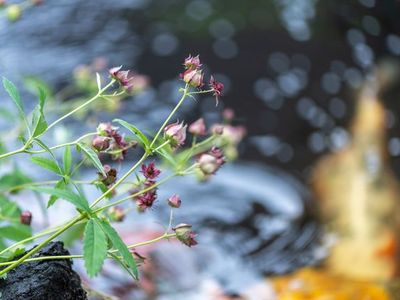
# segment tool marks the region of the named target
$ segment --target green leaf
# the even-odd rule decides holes
[[[40,107],[40,105],[37,105],[34,110],[33,112],[32,119],[32,135],[33,137],[37,137],[41,135],[44,131],[45,132],[48,127],[48,125],[46,121],[44,116],[43,111]]]
[[[91,213],[91,210],[88,203],[86,199],[80,195],[76,194],[70,190],[53,188],[42,187],[38,187],[32,186],[33,187],[29,187],[29,189],[40,192],[56,196],[57,197],[65,200],[69,202],[75,206],[76,207],[89,213]]]
[[[22,185],[32,182],[32,179],[27,176],[23,173],[17,168],[10,173],[6,174],[1,177],[0,178],[0,189],[3,190],[8,190],[11,188]],[[16,193],[20,190],[15,189],[14,191],[13,189],[13,193]]]
[[[78,149],[79,149],[84,152],[89,159],[90,159],[93,164],[99,171],[101,173],[105,176],[104,169],[102,164],[98,157],[97,153],[91,148],[85,144],[80,142],[80,143],[77,144]]]
[[[18,110],[20,117],[24,122],[26,126],[29,133],[30,135],[30,130],[28,122],[26,116],[24,112],[23,106],[20,95],[15,85],[10,81],[7,78],[3,77],[3,86],[15,104]]]
[[[113,245],[123,258],[126,263],[132,271],[137,280],[139,276],[136,262],[132,254],[126,245],[122,240],[116,231],[110,224],[108,221],[104,220],[99,220],[102,229],[110,240]]]
[[[14,219],[18,221],[19,221],[19,218],[21,211],[18,206],[15,202],[11,201],[4,197],[5,196],[0,195],[0,220],[2,216],[8,219]]]
[[[65,180],[63,178],[56,183],[55,188],[60,190],[64,190],[66,186]],[[47,208],[48,208],[54,204],[58,198],[57,196],[53,195],[51,195],[47,204]]]
[[[144,147],[147,148],[150,146],[150,142],[144,133],[140,131],[137,127],[123,120],[119,119],[115,119],[112,121],[118,123],[130,131],[137,136],[137,137]]]
[[[3,86],[4,88],[7,92],[16,105],[20,115],[23,117],[25,117],[25,113],[24,112],[22,103],[19,92],[18,91],[15,85],[10,81],[7,78],[3,77]]]
[[[87,223],[84,234],[84,243],[83,252],[85,264],[85,267],[89,276],[94,277],[101,269],[107,254],[107,239],[105,234],[101,228],[99,224],[97,219],[90,219]]]
[[[15,223],[14,224],[1,227],[0,228],[0,237],[1,237],[15,241],[17,241],[28,238],[31,236],[31,227],[26,225]]]
[[[37,138],[35,138],[34,141],[35,142],[44,150],[48,152],[57,166],[58,170],[59,170],[59,174],[63,174],[62,170],[58,163],[57,159],[50,148],[47,145]]]
[[[64,170],[64,174],[66,175],[70,174],[71,169],[72,161],[71,149],[70,146],[66,146],[64,150],[63,163]]]
[[[44,157],[34,156],[36,157],[31,157],[31,161],[37,165],[50,171],[60,175],[64,175],[55,161]]]

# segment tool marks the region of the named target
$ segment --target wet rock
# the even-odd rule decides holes
[[[3,300],[57,300],[83,300],[87,299],[86,293],[82,287],[80,279],[77,273],[72,270],[72,260],[60,260],[38,261],[21,264],[16,268],[8,273],[6,278],[0,281],[0,298]],[[63,246],[63,242],[52,242],[47,245],[32,257],[63,255],[69,255],[69,253]]]

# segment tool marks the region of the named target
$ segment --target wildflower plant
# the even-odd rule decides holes
[[[204,90],[203,75],[199,56],[189,56],[184,62],[184,73],[180,76],[184,85],[179,89],[181,98],[153,136],[148,135],[127,120],[116,119],[111,122],[100,123],[94,132],[85,134],[71,142],[55,145],[47,145],[41,138],[66,119],[96,103],[118,99],[123,95],[131,93],[135,88],[135,76],[121,67],[110,68],[107,83],[103,85],[101,76],[96,72],[96,90],[95,94],[51,123],[47,121],[45,113],[47,95],[43,89],[39,89],[37,106],[30,114],[26,114],[24,106],[16,86],[9,79],[3,78],[3,87],[14,103],[24,127],[20,133],[21,146],[17,149],[7,152],[3,146],[0,151],[0,162],[15,162],[21,154],[30,156],[30,162],[53,173],[57,180],[42,182],[36,182],[22,173],[18,168],[0,178],[0,277],[23,263],[40,260],[73,259],[84,259],[87,273],[90,277],[96,276],[101,270],[105,259],[114,259],[137,280],[139,275],[138,268],[140,261],[135,253],[138,247],[167,239],[175,238],[188,246],[197,245],[196,236],[191,225],[183,224],[172,226],[173,218],[172,211],[181,207],[183,201],[177,193],[162,201],[161,205],[170,205],[171,215],[169,225],[165,233],[154,239],[131,245],[125,244],[113,226],[114,222],[122,222],[128,213],[145,213],[158,199],[157,192],[161,185],[174,177],[194,174],[202,180],[214,175],[228,158],[224,153],[225,149],[233,150],[244,135],[244,130],[224,122],[207,127],[202,117],[191,124],[175,119],[175,114],[185,101],[190,100],[200,94],[212,94],[218,99],[222,95],[223,85],[211,77],[209,87]],[[27,189],[35,194],[48,195],[47,207],[53,206],[56,201],[67,201],[76,208],[76,216],[61,225],[32,234],[30,223],[36,218],[31,212],[21,209],[13,200],[13,195]],[[44,246],[64,233],[75,229],[79,225],[84,228],[83,243],[83,253],[66,256],[32,257]],[[93,170],[93,180],[88,182],[80,180],[77,171],[87,161],[91,163]],[[99,189],[99,197],[89,200],[82,192],[83,184],[91,184]],[[121,175],[117,169],[116,164],[123,160],[130,165],[130,169]],[[128,152],[135,152],[140,158],[135,162],[126,161]],[[38,244],[26,252],[24,246],[30,243]],[[186,141],[189,134],[193,135],[191,144]],[[110,158],[109,164],[103,164],[103,158]],[[79,152],[83,158],[75,160]],[[15,244],[6,243],[10,240],[14,240]],[[120,187],[128,185],[129,189]]]

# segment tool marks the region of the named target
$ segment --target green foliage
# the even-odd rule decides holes
[[[84,243],[83,252],[85,264],[85,267],[89,276],[93,277],[98,274],[101,269],[107,254],[107,248],[108,248],[106,236],[99,223],[99,219],[91,219],[87,222],[84,234]]]
[[[14,193],[18,193],[19,189],[12,189],[12,188],[26,184],[32,182],[32,179],[21,172],[19,168],[15,167],[12,172],[6,174],[1,177],[0,178],[0,190],[10,190],[11,188]]]
[[[52,188],[42,187],[38,187],[30,186],[29,189],[40,192],[56,196],[58,198],[64,199],[65,200],[69,202],[79,209],[84,211],[90,214],[91,210],[87,201],[84,197],[73,192],[69,190],[63,189]]]
[[[77,148],[78,150],[83,152],[89,159],[92,163],[99,171],[101,173],[105,176],[104,169],[102,164],[98,157],[97,153],[91,148],[85,144],[80,142],[80,143],[77,144]]]
[[[70,146],[66,146],[64,150],[63,161],[63,165],[64,173],[65,175],[69,175],[71,171],[72,159],[71,149]]]
[[[33,112],[32,121],[32,137],[34,138],[39,136],[43,133],[45,132],[48,127],[48,125],[45,119],[43,111],[46,99],[46,95],[44,91],[40,89],[39,92],[39,102],[37,106],[35,108]]]
[[[55,161],[44,157],[34,156],[35,157],[31,157],[31,161],[35,164],[50,171],[59,175],[63,175],[63,172]]]
[[[7,239],[17,241],[30,237],[32,233],[30,226],[25,225],[21,224],[19,218],[21,211],[17,204],[15,202],[11,201],[4,196],[0,194],[0,221],[2,222],[2,226],[0,228],[0,250],[6,248],[4,240]]]
[[[137,280],[139,276],[136,262],[132,254],[126,245],[122,240],[116,231],[110,224],[108,221],[104,220],[99,220],[102,229],[110,240],[112,244],[122,257],[124,261],[134,275],[134,276]]]
[[[59,190],[63,190],[65,189],[67,185],[66,184],[65,179],[62,179],[58,181],[55,186],[55,189]],[[48,202],[47,207],[48,208],[53,205],[59,197],[58,197],[55,195],[51,195]]]
[[[120,119],[114,119],[113,122],[115,122],[121,125],[127,129],[131,132],[137,137],[139,142],[141,143],[144,148],[144,149],[148,149],[150,146],[150,142],[144,133],[137,128],[136,126],[125,121]]]

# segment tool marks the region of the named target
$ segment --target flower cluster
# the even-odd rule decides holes
[[[118,130],[119,128],[114,126],[110,123],[100,123],[97,129],[97,136],[93,139],[92,144],[93,148],[100,152],[105,152],[111,154],[111,158],[118,161],[122,160],[126,157],[128,149],[129,149],[137,145],[137,141],[126,141],[124,137],[120,134]]]
[[[116,182],[117,178],[117,170],[109,165],[104,165],[104,173],[98,173],[99,179],[105,186],[109,188],[110,187]]]
[[[199,89],[203,88],[204,84],[204,76],[203,71],[201,68],[202,65],[200,61],[199,55],[193,57],[193,56],[189,55],[184,62],[185,71],[179,75],[185,83],[192,87]],[[215,80],[214,76],[210,76],[209,85],[210,90],[216,98],[217,104],[220,97],[224,88],[224,85],[216,80]]]
[[[157,198],[157,187],[150,188],[156,184],[156,177],[162,172],[157,168],[153,162],[147,165],[143,164],[141,168],[141,171],[145,179],[141,185],[141,189],[136,189],[131,192],[133,194],[142,189],[146,189],[147,191],[135,197],[136,205],[139,212],[143,212],[147,209],[152,207],[154,202]]]

